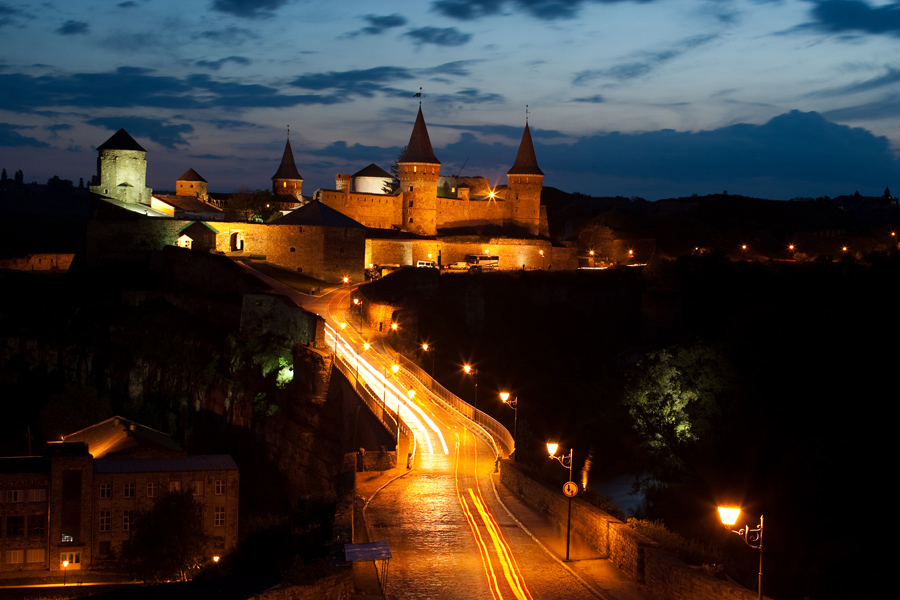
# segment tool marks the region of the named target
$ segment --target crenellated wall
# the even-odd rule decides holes
[[[345,190],[331,190],[323,189],[317,191],[319,201],[370,228],[379,229],[390,229],[400,224],[402,219],[401,205],[402,197],[377,194],[358,193],[349,191],[349,181]]]

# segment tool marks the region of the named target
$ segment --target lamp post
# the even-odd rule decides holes
[[[501,392],[500,397],[502,402],[514,410],[514,434],[513,438],[514,444],[513,452],[515,452],[515,447],[517,444],[517,397],[513,397],[511,401],[509,392]]]
[[[474,381],[474,407],[477,412],[477,401],[478,379],[478,369],[466,364],[463,368],[466,374],[472,374]]]
[[[432,367],[430,375],[433,379],[435,368],[435,352],[436,352],[435,348],[427,343],[422,343],[422,350],[426,352],[430,352],[432,360]]]
[[[539,253],[541,257],[542,266],[541,267],[542,271],[544,268],[544,251],[540,249]]]
[[[764,520],[763,515],[760,515],[759,525],[754,529],[751,529],[749,525],[738,530],[732,530],[731,528],[736,523],[741,509],[730,507],[718,507],[720,518],[723,524],[727,529],[740,536],[748,546],[759,551],[758,595],[758,600],[762,600],[763,570],[763,526]]]
[[[67,567],[69,563],[68,559],[63,561],[64,571],[64,586],[66,586],[67,574]]]
[[[356,305],[359,313],[360,325],[359,331],[362,336],[363,330],[363,302],[358,298],[354,298],[353,301],[354,305]]]
[[[577,485],[572,482],[573,449],[570,449],[569,455],[555,455],[558,448],[558,443],[547,442],[547,446],[549,457],[558,461],[564,468],[568,468],[569,472],[569,479],[567,483],[564,487],[564,492],[568,498],[568,512],[567,523],[566,546],[566,556],[565,561],[569,561],[571,523],[571,508],[572,498],[577,492]]]

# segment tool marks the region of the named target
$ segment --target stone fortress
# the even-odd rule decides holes
[[[302,180],[288,138],[278,170],[271,178],[275,203],[285,215],[269,223],[225,222],[223,198],[209,194],[207,181],[191,168],[176,181],[176,195],[154,194],[146,185],[146,151],[122,128],[98,148],[98,173],[89,189],[108,204],[148,218],[121,220],[108,213],[89,227],[88,261],[135,258],[166,245],[255,257],[327,281],[362,280],[367,265],[413,265],[425,259],[446,265],[465,260],[466,254],[489,254],[499,256],[501,269],[576,268],[575,248],[554,247],[549,243],[546,213],[540,203],[543,173],[539,168],[527,122],[513,165],[507,174],[509,184],[492,188],[484,177],[442,177],[420,105],[407,148],[397,160],[399,188],[390,175],[372,163],[353,175],[337,174],[335,189],[317,189],[311,198],[302,195]],[[493,233],[489,236],[477,233],[485,229]]]

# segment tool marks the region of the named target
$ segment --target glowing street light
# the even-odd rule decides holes
[[[507,392],[501,392],[500,397],[502,402],[514,410],[514,434],[513,438],[514,444],[513,452],[515,452],[515,447],[517,444],[517,397],[513,397],[510,401],[510,394]],[[555,447],[554,450],[551,454],[555,453]]]
[[[541,268],[543,271],[544,267],[544,251],[540,249],[539,253],[541,257],[541,261],[542,265]]]
[[[430,346],[427,342],[423,342],[421,347],[424,352],[430,352],[432,360],[432,368],[430,374],[432,378],[434,377],[435,367],[435,362],[436,350],[431,344]]]
[[[739,515],[741,509],[732,507],[718,507],[720,518],[723,524],[727,529],[740,536],[748,546],[759,551],[758,597],[758,600],[762,600],[763,570],[763,517],[761,514],[759,523],[755,529],[751,529],[749,525],[738,530],[732,530],[731,528],[737,522]]]
[[[64,571],[64,586],[66,586],[67,572],[67,567],[69,563],[68,559],[63,561]]]
[[[565,560],[569,561],[571,523],[571,508],[572,498],[577,492],[577,485],[572,480],[573,449],[570,449],[569,455],[556,455],[558,448],[558,444],[553,442],[547,442],[547,448],[549,457],[558,461],[564,468],[568,468],[569,472],[569,479],[564,489],[564,491],[568,497],[568,511],[567,524],[566,547],[566,556]],[[570,489],[573,493],[570,496]]]
[[[363,301],[358,298],[354,298],[352,303],[356,306],[359,313],[360,325],[359,330],[361,335],[363,332]]]
[[[474,383],[474,402],[473,407],[477,410],[477,401],[478,379],[478,369],[467,364],[463,366],[464,373],[473,375]]]
[[[398,325],[396,322],[392,322],[391,325],[391,329],[394,333],[395,332],[398,330]]]
[[[348,284],[349,281],[349,277],[345,276],[343,278],[343,282],[345,285]]]

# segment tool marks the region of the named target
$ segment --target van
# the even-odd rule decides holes
[[[437,266],[434,261],[423,261],[419,260],[421,261],[417,261],[416,266],[418,268],[435,268],[436,270]]]

